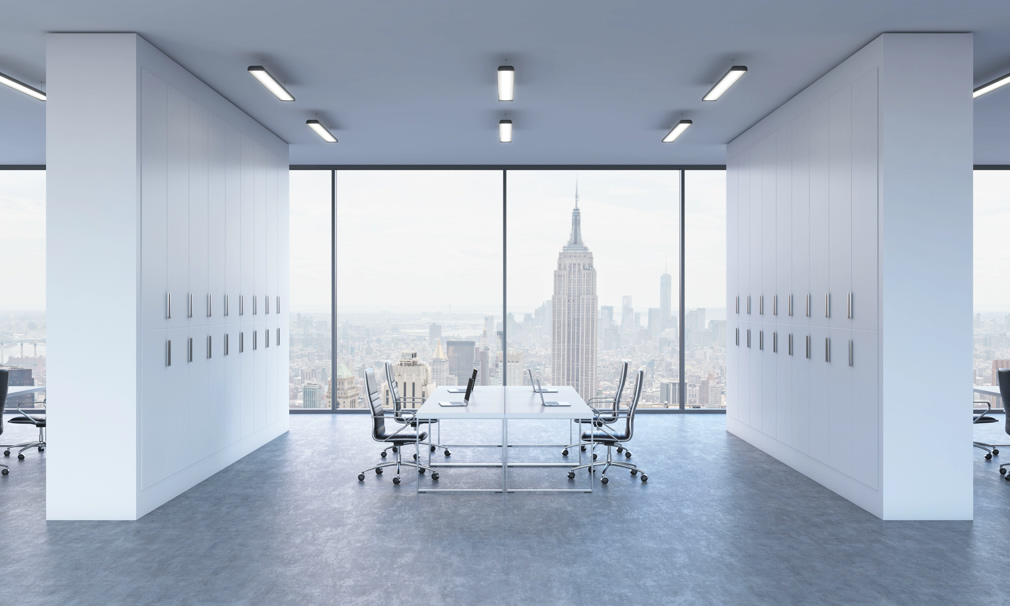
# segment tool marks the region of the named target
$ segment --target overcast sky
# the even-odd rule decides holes
[[[423,171],[411,172],[353,171],[338,174],[338,240],[340,303],[349,307],[372,306],[415,308],[480,307],[500,309],[502,245],[501,173],[497,171]],[[579,171],[578,176],[584,241],[591,249],[598,272],[600,305],[620,306],[620,296],[630,294],[638,311],[659,306],[659,277],[668,261],[676,285],[677,256],[677,173],[654,171]],[[530,311],[551,296],[551,280],[558,253],[569,237],[576,173],[567,171],[509,171],[509,305],[519,314]],[[40,310],[45,308],[45,175],[43,171],[0,171],[0,279],[0,310]],[[291,309],[326,311],[329,306],[329,172],[294,171],[291,178]],[[725,294],[724,174],[720,172],[691,171],[687,175],[687,307],[723,307]],[[1010,171],[975,172],[974,298],[976,311],[1010,311],[1010,281],[1005,280],[1010,261]]]

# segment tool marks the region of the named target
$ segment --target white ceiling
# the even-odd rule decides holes
[[[710,0],[703,2],[584,0],[513,0],[492,3],[473,0],[381,0],[377,1],[271,0],[49,0],[38,2],[0,0],[0,71],[38,85],[45,77],[45,33],[51,31],[136,31],[290,144],[292,164],[723,164],[727,142],[884,31],[974,31],[976,86],[1010,70],[1010,3],[1005,0],[848,0],[842,3],[805,0]],[[44,104],[0,86],[0,164],[44,164]],[[1010,91],[1009,87],[975,101],[975,164],[1010,164]],[[250,64],[263,64],[282,80],[298,101],[281,104],[245,72]],[[731,64],[747,65],[750,71],[720,102],[702,103],[701,96]],[[497,102],[495,67],[507,61],[516,67],[516,102]],[[340,144],[325,145],[304,124],[317,116],[337,134]],[[681,117],[693,119],[694,125],[675,145],[659,143],[664,134]],[[514,144],[497,143],[497,123],[506,113],[515,123]]]

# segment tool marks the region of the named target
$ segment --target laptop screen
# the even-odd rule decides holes
[[[542,404],[542,405],[546,406],[546,403],[544,398],[542,386],[541,388],[539,381],[540,380],[536,380],[536,389],[537,393],[539,393]]]
[[[468,381],[467,387],[464,399],[464,402],[469,402],[469,400],[475,384],[475,379],[476,371],[475,369],[474,374]]]

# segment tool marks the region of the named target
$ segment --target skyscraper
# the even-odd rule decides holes
[[[354,377],[345,364],[340,364],[337,372],[333,396],[336,402],[336,408],[358,408],[360,403],[359,390]]]
[[[474,367],[475,357],[475,341],[446,341],[446,353],[448,360],[448,372],[450,376],[455,377],[456,384],[465,384],[470,377]]]
[[[324,408],[324,395],[322,385],[315,382],[308,382],[302,386],[303,400],[303,408],[310,409]]]
[[[662,328],[668,326],[671,321],[672,303],[672,277],[665,269],[660,280],[660,308]]]
[[[443,351],[440,338],[438,339],[431,364],[431,370],[433,386],[444,386],[449,385],[449,363],[447,358]]]
[[[634,311],[632,305],[632,297],[627,295],[622,297],[622,329],[627,330],[631,328],[634,321]]]
[[[554,273],[554,293],[552,299],[552,380],[555,384],[572,386],[586,400],[595,396],[597,359],[597,314],[596,271],[593,264],[593,255],[582,240],[580,211],[578,207],[578,192],[576,187],[576,204],[573,210],[570,239],[559,254],[557,268]]]

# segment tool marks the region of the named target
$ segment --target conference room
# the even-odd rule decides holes
[[[786,0],[760,5],[578,2],[443,3],[134,3],[58,1],[5,7],[0,29],[0,507],[0,596],[16,604],[344,604],[807,603],[990,604],[1004,599],[999,576],[984,564],[1010,548],[1003,526],[1010,501],[1010,292],[1003,270],[1010,255],[1010,8],[1001,2],[866,0],[817,7]]]

